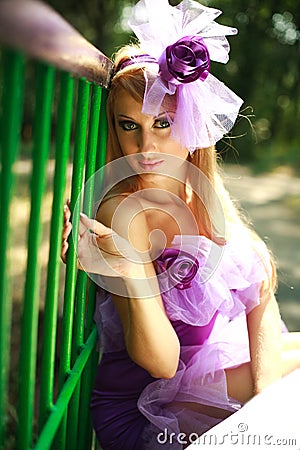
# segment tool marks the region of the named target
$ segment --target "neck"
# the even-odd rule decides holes
[[[185,190],[185,185],[183,181],[173,177],[169,176],[165,176],[157,174],[151,174],[147,175],[140,176],[141,182],[141,190],[154,189],[162,194],[159,195],[164,195],[164,192],[167,197],[170,193],[181,198]]]

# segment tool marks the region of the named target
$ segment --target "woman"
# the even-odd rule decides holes
[[[209,62],[212,58],[213,46],[209,39],[204,39],[191,28],[197,18],[210,17],[206,28],[202,25],[202,35],[213,28],[218,38],[215,48],[220,44],[217,60],[227,61],[228,47],[224,29],[213,22],[217,11],[194,2],[183,2],[176,8],[169,7],[166,2],[154,1],[146,23],[131,22],[143,45],[124,47],[115,57],[115,71],[112,77],[107,106],[108,120],[107,177],[116,180],[100,198],[95,222],[82,214],[77,257],[82,269],[100,276],[96,317],[103,351],[92,396],[91,407],[95,431],[103,449],[129,449],[182,448],[191,442],[190,437],[199,435],[237,410],[254,395],[284,374],[299,366],[299,336],[282,335],[280,315],[274,293],[276,278],[274,265],[264,244],[244,223],[224,188],[219,172],[214,144],[233,124],[241,102],[235,95],[209,74]],[[157,43],[157,23],[151,16],[157,7],[165,21],[160,43],[155,49],[151,36],[152,31]],[[66,240],[71,230],[70,211],[66,206],[62,256],[64,260],[68,247]],[[168,39],[177,43],[161,51]],[[183,26],[178,31],[178,21],[189,29],[190,37]],[[147,1],[138,3],[137,7],[148,7]],[[190,71],[191,49],[194,57]]]

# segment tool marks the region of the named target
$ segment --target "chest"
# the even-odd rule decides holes
[[[166,247],[170,247],[175,235],[198,235],[199,232],[197,224],[190,209],[184,202],[163,204],[160,205],[148,204],[144,201],[144,209],[149,230],[149,239],[151,243],[151,250],[155,253]]]

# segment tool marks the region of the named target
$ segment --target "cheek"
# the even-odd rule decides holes
[[[185,148],[184,149],[180,148],[180,153],[181,151],[182,158],[186,160],[187,159],[189,155],[189,151]]]
[[[120,147],[122,151],[122,152],[125,156],[130,154],[134,153],[134,147],[132,141],[128,135],[124,135],[124,134],[120,132],[118,133],[117,131],[117,135]]]
[[[189,153],[187,149],[186,148],[182,148],[176,141],[175,145],[173,142],[172,148],[172,152],[171,152],[173,155],[185,160],[187,159]]]
[[[121,141],[119,141],[122,152],[125,156],[130,155],[137,153],[133,145],[130,145],[130,143],[126,141],[127,142]]]

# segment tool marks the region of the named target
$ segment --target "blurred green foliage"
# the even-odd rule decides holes
[[[203,4],[223,10],[223,14],[217,19],[219,23],[239,28],[239,35],[229,38],[231,49],[230,62],[225,65],[212,63],[212,73],[219,78],[245,100],[241,115],[231,135],[231,139],[226,139],[218,144],[219,151],[224,154],[224,158],[230,161],[237,159],[242,162],[255,164],[256,168],[269,169],[281,164],[288,164],[300,170],[300,137],[299,133],[300,117],[300,4],[299,0],[234,0],[203,0]],[[90,41],[108,56],[112,55],[114,51],[130,39],[129,31],[124,28],[130,5],[136,4],[136,0],[52,0],[47,1]],[[170,0],[171,5],[179,4],[178,0]]]
[[[118,48],[127,43],[129,33],[122,28],[122,20],[126,13],[125,8],[135,4],[136,0],[45,0],[49,4],[74,26],[77,30],[81,32],[85,38],[91,42],[104,53],[110,57]]]
[[[299,131],[300,113],[300,3],[295,0],[247,0],[209,0],[208,5],[224,10],[219,22],[237,27],[240,33],[235,37],[229,38],[232,49],[229,63],[223,67],[219,64],[214,66],[214,73],[244,99],[245,115],[250,114],[253,107],[253,116],[251,120],[253,131],[248,121],[241,118],[234,129],[233,135],[240,135],[247,134],[241,139],[236,139],[231,142],[239,152],[239,160],[255,163],[257,169],[269,169],[282,164],[288,164],[300,170],[300,136]],[[233,152],[228,152],[228,158],[232,158]]]

